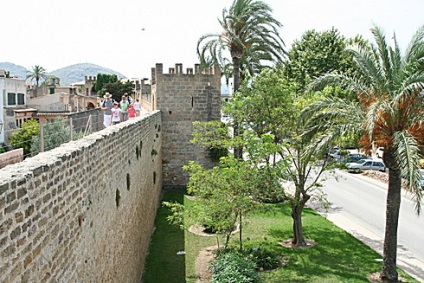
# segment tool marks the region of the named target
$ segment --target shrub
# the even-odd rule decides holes
[[[256,265],[251,259],[245,258],[242,254],[238,253],[228,253],[219,257],[216,261],[211,264],[211,269],[213,273],[211,283],[228,283],[237,282],[254,283],[258,283],[262,282],[259,276],[256,272]]]
[[[3,153],[8,151],[8,148],[6,144],[4,143],[0,143],[0,153]]]
[[[64,143],[69,142],[70,138],[70,127],[64,119],[60,118],[56,118],[53,122],[49,122],[44,124],[44,151],[47,151],[57,147]],[[30,150],[32,156],[37,155],[40,151],[40,136],[36,135],[32,139]]]
[[[281,263],[279,255],[278,255],[274,252],[261,248],[253,248],[247,251],[250,259],[256,263],[257,269],[258,270],[262,271],[275,269],[281,266]]]
[[[243,258],[248,258],[256,264],[256,270],[259,271],[272,270],[281,267],[282,264],[280,259],[280,255],[273,251],[262,247],[254,247],[252,248],[248,248],[241,251],[233,248],[218,249],[216,252],[216,257],[219,258],[224,256],[228,254],[232,254],[236,253],[240,254]]]

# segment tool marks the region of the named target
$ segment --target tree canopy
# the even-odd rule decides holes
[[[308,30],[302,35],[300,40],[296,40],[292,45],[288,53],[287,59],[284,64],[285,76],[293,82],[296,90],[301,91],[315,78],[327,73],[340,73],[352,75],[356,74],[356,68],[351,54],[345,50],[347,45],[351,43],[359,43],[365,47],[368,43],[359,36],[352,39],[346,39],[334,26],[332,29],[321,32],[314,30]],[[343,90],[339,89],[335,93],[339,93]]]
[[[27,73],[26,79],[31,79],[31,81],[35,80],[37,88],[39,85],[40,80],[43,80],[47,78],[48,76],[46,69],[41,66],[37,65],[33,66],[32,65],[32,70]]]
[[[284,54],[283,47],[284,43],[279,34],[279,29],[283,25],[273,17],[271,7],[263,1],[253,0],[234,0],[229,9],[224,8],[222,12],[222,17],[218,20],[222,28],[220,33],[203,35],[198,41],[197,51],[202,65],[213,64],[220,66],[222,70],[228,69],[229,62],[233,64],[232,69],[234,77],[234,87],[236,92],[239,84],[239,76],[243,77],[252,76],[260,71],[263,66],[268,62],[272,64],[282,61]]]
[[[122,96],[126,93],[131,95],[134,91],[134,85],[131,81],[127,81],[123,83],[118,79],[117,75],[103,74],[97,74],[96,81],[94,85],[94,89],[98,94],[99,96],[103,96],[106,92],[110,93],[115,101],[120,101]]]

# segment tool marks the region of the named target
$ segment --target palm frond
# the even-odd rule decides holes
[[[408,64],[412,63],[422,57],[420,54],[417,59],[417,50],[419,55],[420,51],[422,51],[423,47],[424,35],[424,25],[422,25],[415,33],[412,38],[408,45],[407,49],[406,49],[404,61]]]
[[[390,48],[388,47],[384,33],[380,27],[374,26],[371,30],[377,45],[380,63],[381,69],[381,73],[386,81],[388,83],[392,82],[392,63],[390,59]]]
[[[401,131],[394,134],[393,144],[396,149],[396,157],[401,167],[401,173],[403,177],[407,182],[407,190],[413,194],[414,201],[417,214],[420,214],[421,209],[422,195],[420,180],[421,178],[419,158],[419,151],[418,144],[415,138],[406,131]]]

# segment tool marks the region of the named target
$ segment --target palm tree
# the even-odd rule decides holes
[[[383,265],[380,277],[385,282],[398,282],[398,275],[396,269],[398,220],[401,198],[402,178],[406,181],[406,189],[413,194],[416,205],[416,213],[420,213],[422,198],[419,181],[420,176],[419,167],[419,147],[424,145],[424,42],[424,26],[421,26],[412,38],[404,55],[402,56],[394,34],[394,46],[390,48],[383,32],[378,26],[371,29],[376,43],[369,48],[358,46],[349,47],[355,62],[361,74],[361,80],[343,75],[327,74],[312,82],[311,89],[318,89],[332,83],[343,83],[352,91],[357,94],[359,102],[349,102],[335,98],[328,98],[323,101],[312,105],[304,111],[304,115],[312,119],[313,125],[311,132],[327,132],[319,146],[325,146],[333,137],[342,135],[354,131],[364,133],[363,140],[368,145],[373,141],[385,148],[383,160],[388,169],[389,179],[386,204],[386,223],[383,254]]]
[[[258,72],[264,62],[262,61],[281,62],[283,57],[284,52],[283,48],[284,44],[283,40],[279,37],[278,28],[282,27],[281,23],[273,18],[271,14],[272,10],[269,5],[261,1],[255,0],[234,0],[228,11],[225,7],[222,13],[222,19],[218,20],[223,30],[220,34],[207,34],[203,36],[198,40],[197,51],[202,64],[212,60],[217,65],[222,66],[226,57],[224,52],[229,52],[233,66],[234,84],[235,92],[238,88],[240,75],[244,76],[248,74],[252,75]]]
[[[197,45],[197,51],[202,66],[212,63],[220,66],[221,71],[228,70],[227,57],[224,55],[230,55],[232,64],[234,93],[238,90],[240,85],[240,77],[252,76],[260,71],[265,62],[282,62],[284,51],[283,47],[284,43],[278,32],[278,28],[282,27],[281,23],[272,17],[272,10],[269,5],[261,1],[255,0],[234,0],[229,9],[224,8],[222,14],[222,19],[218,20],[223,30],[220,34],[206,34],[199,39]],[[241,159],[242,152],[240,148],[235,148],[235,155]],[[238,123],[236,122],[234,126],[235,135],[238,135]]]
[[[39,81],[42,79],[44,79],[47,77],[46,68],[45,70],[42,66],[36,65],[34,66],[32,66],[32,71],[28,71],[28,73],[26,77],[26,79],[30,78],[32,82],[34,79],[36,82],[36,87],[40,86],[39,85]]]

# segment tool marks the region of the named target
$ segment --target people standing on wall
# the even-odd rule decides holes
[[[124,96],[122,96],[122,100],[120,102],[120,108],[121,120],[122,122],[128,120],[128,109],[129,103],[127,99],[124,94]]]
[[[134,102],[134,108],[136,113],[136,117],[140,116],[141,105],[140,104],[139,99],[135,99],[137,100]]]
[[[111,121],[112,116],[112,112],[111,110],[114,106],[112,98],[112,96],[109,92],[105,92],[107,93],[103,96],[104,99],[101,106],[101,109],[104,110],[104,119],[103,123],[105,127],[107,127],[111,125],[112,119]]]
[[[132,103],[132,99],[126,92],[124,95],[129,104],[131,104]]]
[[[135,118],[136,116],[136,112],[134,108],[133,104],[130,104],[128,110],[128,116],[131,120],[131,118]]]
[[[112,125],[115,125],[121,122],[120,111],[119,107],[119,103],[115,101],[114,103],[114,107],[111,109],[112,113]]]

